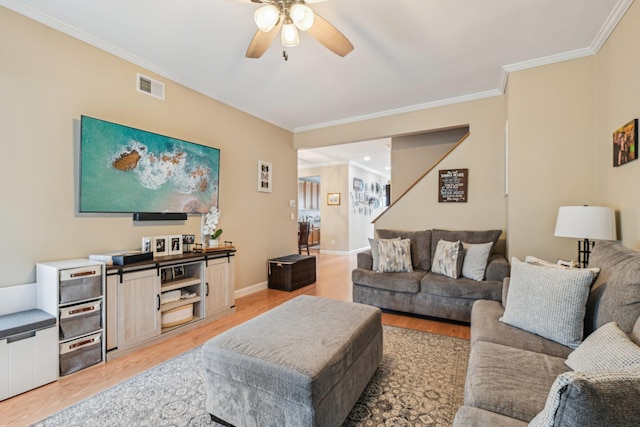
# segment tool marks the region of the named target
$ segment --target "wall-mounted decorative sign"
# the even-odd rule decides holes
[[[449,170],[439,170],[439,191],[438,202],[467,202],[468,176],[468,169],[453,169]]]
[[[613,134],[613,166],[616,167],[638,158],[638,119],[634,119],[622,127],[616,130]]]
[[[258,159],[258,192],[272,192],[272,164]]]

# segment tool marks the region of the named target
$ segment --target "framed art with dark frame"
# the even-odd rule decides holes
[[[613,133],[613,166],[616,167],[620,166],[638,158],[638,119],[634,119],[614,132]]]

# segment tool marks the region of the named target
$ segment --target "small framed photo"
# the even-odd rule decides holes
[[[177,266],[173,267],[173,278],[176,279],[183,277],[185,275],[184,270],[184,266]]]
[[[173,272],[171,268],[165,268],[161,269],[161,282],[165,282],[172,279],[173,277]]]
[[[182,254],[183,250],[182,241],[182,235],[171,235],[173,236],[169,236],[169,255],[173,255]]]
[[[183,253],[187,253],[191,252],[191,245],[195,245],[195,235],[191,234],[192,235],[182,235]]]
[[[340,193],[328,193],[327,196],[327,204],[330,205],[340,205]]]
[[[152,244],[153,242],[153,238],[151,237],[142,237],[141,251],[142,253],[146,253],[153,252]]]
[[[613,132],[613,166],[616,167],[620,166],[638,158],[638,119],[635,119]]]
[[[168,241],[168,237],[166,236],[154,236],[153,241],[153,250],[155,255],[160,256],[168,255],[169,246]]]
[[[272,164],[269,162],[258,160],[258,191],[272,193]]]

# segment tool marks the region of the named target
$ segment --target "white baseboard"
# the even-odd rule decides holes
[[[369,249],[369,247],[364,247],[362,248],[349,251],[336,251],[321,249],[320,252],[321,254],[334,255],[348,255],[361,252]]]
[[[246,296],[264,289],[268,289],[268,282],[266,281],[261,283],[240,289],[235,291],[234,294],[235,298]]]

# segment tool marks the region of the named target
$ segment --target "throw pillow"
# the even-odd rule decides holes
[[[411,260],[410,243],[410,239],[380,239],[376,241],[378,254],[378,272],[412,272],[413,270]]]
[[[634,367],[617,370],[601,370],[585,372],[570,371],[559,375],[553,383],[543,410],[531,420],[528,427],[553,427],[600,426],[615,427],[636,425],[640,416],[640,406],[636,404],[640,397],[640,368]]]
[[[487,262],[493,246],[493,242],[478,244],[474,244],[462,242],[464,253],[464,259],[462,267],[462,276],[471,279],[478,281],[482,281],[484,279]]]
[[[371,253],[373,261],[372,268],[373,272],[378,270],[379,258],[378,250],[376,241],[379,239],[375,239],[369,238],[370,247],[371,249]],[[394,239],[396,240],[400,240],[400,236]]]
[[[597,276],[593,271],[586,269],[561,269],[530,264],[513,257],[511,263],[511,268],[508,301],[504,314],[499,320],[505,323],[533,333],[575,349],[582,341],[586,303],[591,285]]]
[[[460,276],[462,268],[464,256],[462,244],[460,241],[452,242],[440,240],[437,245],[436,250],[431,268],[432,272],[444,275],[448,277],[456,279]]]
[[[582,344],[570,354],[565,362],[567,366],[575,371],[587,371],[599,369],[619,369],[636,365],[640,366],[640,347],[630,340],[628,336],[621,330],[615,322],[611,322],[599,328],[586,338]]]

